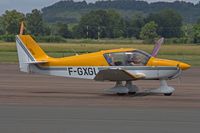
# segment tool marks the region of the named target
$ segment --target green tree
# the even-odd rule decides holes
[[[17,10],[8,11],[9,10],[5,11],[5,12],[2,17],[2,23],[4,27],[6,34],[14,34],[14,35],[19,33],[19,30],[20,24],[25,18],[24,14],[16,11]]]
[[[71,33],[68,28],[68,24],[59,23],[58,26],[58,30],[57,34],[65,38],[71,38]]]
[[[44,35],[45,33],[45,29],[43,20],[42,15],[42,14],[39,10],[35,9],[30,13],[27,13],[26,16],[26,22],[27,32],[31,34],[36,36],[40,35]]]
[[[181,31],[182,23],[182,18],[180,14],[173,10],[163,10],[158,13],[150,14],[147,19],[148,22],[153,21],[157,23],[159,28],[158,30],[158,34],[162,36],[167,38],[176,37],[180,37],[182,34],[182,29]]]
[[[198,24],[200,24],[200,18],[198,18],[197,23]]]
[[[156,37],[158,37],[158,35],[156,31],[157,31],[158,25],[153,21],[152,21],[148,23],[143,26],[140,33],[140,38],[144,40],[149,42],[153,42]]]
[[[76,33],[78,33],[80,37],[87,38],[96,38],[97,40],[98,36],[98,32],[100,33],[100,37],[105,37],[105,28],[107,24],[106,22],[108,22],[108,17],[106,11],[102,10],[98,10],[96,11],[92,11],[87,14],[83,16],[82,17],[77,28],[75,29],[77,29]]]
[[[136,14],[132,17],[132,18],[130,22],[130,24],[127,28],[129,29],[129,35],[127,36],[131,37],[134,37],[138,39],[140,36],[141,29],[145,24],[145,17],[142,15],[144,14],[138,13]]]
[[[86,38],[87,36],[88,35],[84,36],[80,34],[83,32],[83,30],[82,32],[79,24],[75,25],[72,27],[72,38]]]
[[[111,10],[108,11],[104,10],[95,10],[97,11],[92,11],[82,17],[80,21],[78,26],[75,28],[76,30],[75,32],[76,36],[84,38],[95,38],[97,39],[98,37],[103,38],[115,38],[123,36],[124,30],[124,22],[120,15],[116,12]]]
[[[194,27],[194,37],[193,40],[194,38],[194,43],[200,43],[200,24],[196,24]]]
[[[193,37],[193,25],[191,24],[184,24],[182,27],[183,34],[184,36],[182,37],[191,38]]]
[[[109,18],[108,19],[108,23],[106,29],[107,27],[106,32],[107,33],[106,37],[112,38],[116,38],[121,37],[123,36],[125,27],[125,23],[123,19],[120,15],[120,14],[113,10],[108,10],[107,13]]]
[[[5,33],[5,30],[3,24],[3,19],[0,15],[0,35],[1,35]]]

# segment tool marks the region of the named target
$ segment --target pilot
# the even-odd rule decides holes
[[[142,65],[141,62],[141,60],[139,56],[135,56],[131,57],[129,61],[128,61],[131,66],[137,66]]]

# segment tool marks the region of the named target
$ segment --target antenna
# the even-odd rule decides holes
[[[79,55],[73,48],[71,48],[73,52],[74,52],[76,56]]]

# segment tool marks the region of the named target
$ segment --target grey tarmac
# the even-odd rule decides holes
[[[198,133],[200,129],[200,68],[193,68],[183,73],[182,78],[169,81],[169,85],[173,86],[177,90],[172,96],[168,97],[161,95],[143,93],[146,88],[154,88],[159,86],[159,81],[140,81],[134,82],[141,88],[141,92],[134,96],[122,96],[108,95],[104,93],[104,89],[113,87],[114,83],[108,82],[97,82],[89,80],[71,79],[33,74],[27,74],[19,72],[17,64],[0,64],[0,132],[5,133],[77,133],[123,133],[143,132],[141,133],[151,132],[178,133],[176,132],[186,133],[190,132],[194,133]]]

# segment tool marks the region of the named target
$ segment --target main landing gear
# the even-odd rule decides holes
[[[131,83],[133,82],[129,81],[126,81],[125,87],[127,87],[129,91],[128,94],[135,95],[139,90],[139,88],[135,85]]]
[[[132,84],[132,81],[126,81],[125,86],[122,81],[117,81],[114,87],[112,88],[107,90],[106,92],[109,94],[116,94],[121,96],[124,95],[129,94],[133,95],[137,93],[139,90],[139,89],[136,85]],[[145,91],[148,93],[153,93],[164,94],[166,96],[171,96],[172,94],[175,90],[173,87],[168,86],[166,80],[160,80],[160,87],[155,89],[149,89]]]
[[[108,94],[114,94],[121,95],[132,94],[136,94],[137,91],[138,93],[138,88],[135,84],[134,86],[131,81],[126,81],[126,83],[124,86],[122,81],[117,81],[114,87],[108,90],[107,89]]]

